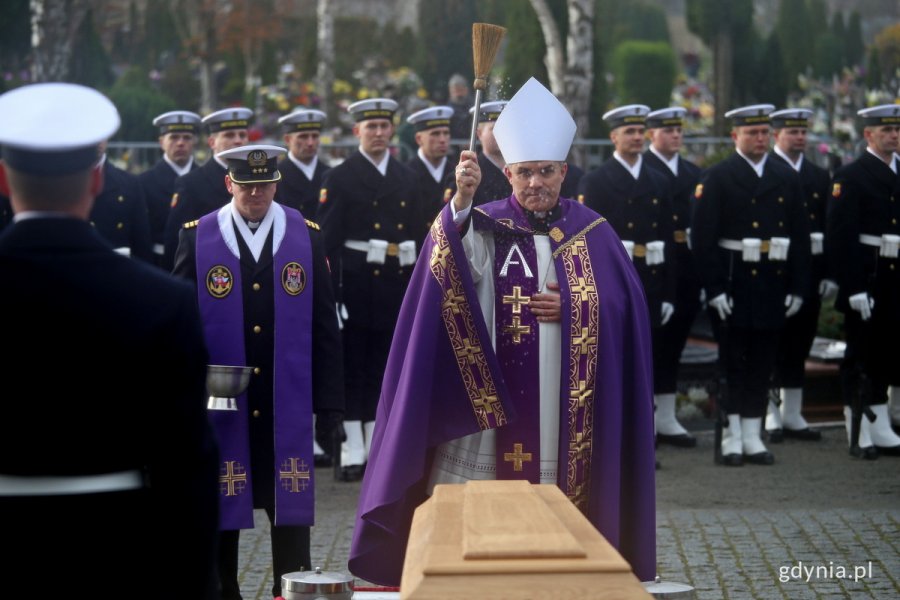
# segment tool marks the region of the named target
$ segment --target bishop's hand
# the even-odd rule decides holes
[[[454,207],[457,213],[471,206],[475,192],[481,180],[481,172],[477,160],[477,156],[475,152],[468,150],[463,150],[460,155],[460,159],[455,171],[457,191],[453,198]]]

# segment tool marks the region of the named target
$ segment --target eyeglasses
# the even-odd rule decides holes
[[[555,165],[546,165],[536,171],[525,167],[520,167],[513,173],[513,177],[522,182],[527,182],[536,176],[540,179],[549,179],[555,176],[558,172],[558,167]]]

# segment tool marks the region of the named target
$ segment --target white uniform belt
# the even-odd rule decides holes
[[[871,235],[867,234],[859,234],[859,242],[865,245],[876,247],[881,247],[882,243],[882,236]]]
[[[721,248],[733,251],[742,252],[744,247],[742,241],[738,240],[726,239],[718,239],[718,244]],[[761,240],[760,249],[761,252],[768,252],[769,246],[768,240]]]
[[[373,239],[368,241],[354,240],[346,240],[343,245],[349,249],[367,253],[367,263],[384,264],[386,256],[397,257],[401,266],[405,266],[415,264],[416,257],[415,241],[409,240],[399,243],[389,243],[384,240]]]
[[[162,256],[164,253],[164,245],[162,244],[156,243],[158,244],[153,244],[153,253],[157,255]]]
[[[142,473],[138,469],[104,474],[76,476],[28,476],[6,475],[0,474],[0,496],[35,496],[81,494],[123,491],[141,489],[144,485]]]

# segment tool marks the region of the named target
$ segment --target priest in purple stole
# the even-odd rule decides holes
[[[472,198],[482,176],[473,152],[463,151],[456,172],[458,192],[437,217],[426,239],[402,307],[383,384],[370,461],[363,480],[349,562],[353,575],[384,585],[399,584],[414,509],[426,499],[436,484],[459,483],[472,479],[519,479],[558,486],[622,555],[642,581],[655,577],[655,476],[652,365],[648,309],[640,280],[619,238],[601,215],[559,194],[567,169],[566,158],[577,127],[568,112],[546,88],[532,78],[511,100],[496,123],[495,136],[508,163],[504,171],[514,190],[511,197],[472,208]]]
[[[343,360],[334,297],[318,225],[304,219],[299,211],[273,202],[280,174],[275,163],[285,149],[276,146],[258,145],[235,148],[218,154],[230,166],[224,183],[233,197],[228,205],[182,227],[173,273],[196,281],[200,311],[211,363],[254,367],[247,392],[238,397],[236,411],[210,411],[210,418],[220,442],[220,536],[218,569],[222,600],[239,600],[238,557],[239,529],[254,528],[253,509],[264,509],[272,525],[273,597],[281,596],[281,577],[284,573],[312,569],[309,527],[314,524],[313,413],[318,442],[332,448],[332,438],[343,436]]]

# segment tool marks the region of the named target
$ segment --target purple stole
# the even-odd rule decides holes
[[[528,307],[530,297],[537,292],[540,284],[535,244],[531,234],[496,231],[494,236],[495,244],[494,280],[495,284],[495,337],[496,353],[517,416],[504,426],[496,429],[496,466],[498,479],[526,479],[532,483],[540,483],[540,398],[536,391],[540,389],[538,339],[538,321]]]
[[[314,491],[311,360],[312,302],[312,253],[307,227],[299,212],[285,208],[286,233],[273,256],[275,335],[273,386],[275,456],[276,462],[275,525],[313,525]],[[196,255],[199,303],[211,364],[246,365],[240,260],[228,248],[219,228],[217,210],[201,218],[198,225]],[[249,421],[247,392],[237,398],[238,411],[209,411],[209,417],[219,440],[221,460],[220,471],[220,530],[253,528],[252,474],[250,468]]]

